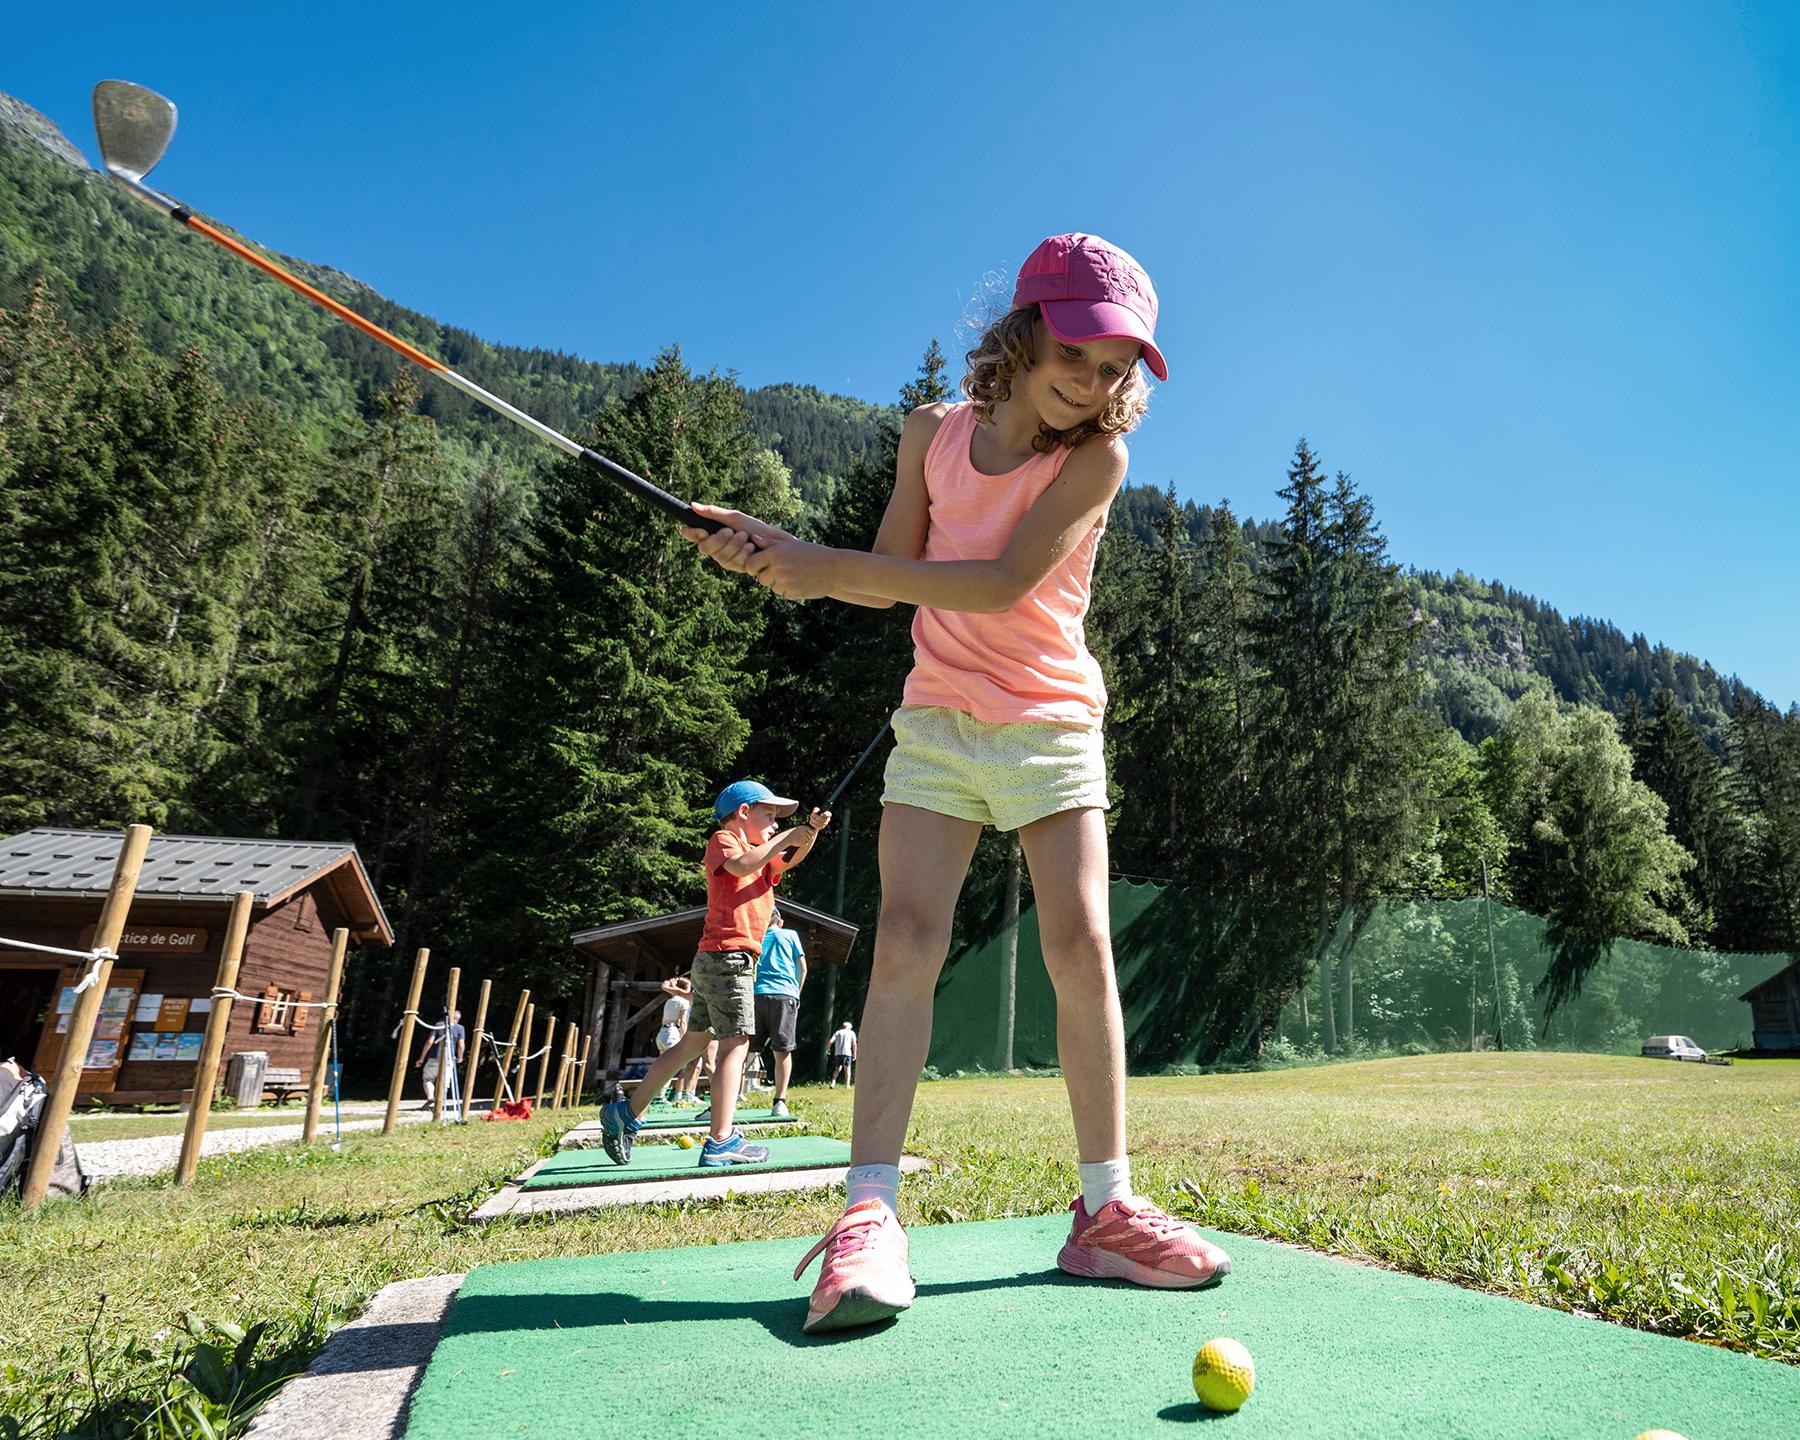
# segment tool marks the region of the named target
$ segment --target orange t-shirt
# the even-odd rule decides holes
[[[784,871],[773,859],[759,871],[744,877],[735,876],[724,868],[725,862],[755,848],[734,830],[718,830],[709,839],[704,856],[707,891],[707,914],[699,948],[703,951],[746,951],[758,955],[775,906],[774,889]]]

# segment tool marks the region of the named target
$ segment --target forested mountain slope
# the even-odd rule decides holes
[[[196,344],[208,354],[228,398],[270,400],[314,439],[327,434],[334,417],[364,412],[406,364],[391,352],[208,244],[134,204],[96,173],[48,120],[14,98],[0,96],[0,308],[21,309],[37,281],[49,282],[76,329],[90,334],[129,316],[153,352],[172,360]],[[1703,661],[1626,633],[1609,621],[1560,615],[1552,606],[1495,581],[1421,571],[1407,578],[1412,601],[1424,622],[1422,656],[1431,706],[1471,741],[1495,732],[1511,702],[1536,682],[1566,701],[1592,703],[1620,716],[1659,689],[1671,690],[1713,749],[1720,749],[1732,682]],[[280,258],[297,273],[495,393],[562,431],[573,432],[605,401],[634,394],[644,375],[638,363],[601,363],[545,349],[498,345],[388,300],[349,275],[290,257]],[[823,511],[838,480],[879,451],[879,425],[896,410],[798,384],[777,384],[745,395],[761,440],[780,455],[810,513]],[[450,453],[466,457],[486,448],[526,470],[548,459],[541,444],[444,385],[426,382],[418,411],[437,422]],[[1164,501],[1152,486],[1128,486],[1114,509],[1113,524],[1149,541]],[[1199,546],[1210,528],[1212,508],[1189,501],[1182,508],[1190,540]],[[1277,527],[1244,521],[1252,564]]]
[[[303,432],[319,439],[335,417],[363,411],[407,363],[392,352],[218,249],[136,204],[89,166],[49,120],[21,102],[0,93],[0,308],[20,310],[39,280],[48,281],[78,332],[93,333],[129,316],[153,352],[171,360],[196,345],[210,356],[228,399],[267,399],[292,417]],[[472,333],[394,303],[351,276],[295,257],[276,257],[295,273],[544,423],[571,434],[606,400],[631,395],[643,380],[635,363],[599,363],[557,351],[490,343]],[[762,439],[783,456],[804,498],[813,503],[871,447],[882,407],[800,386],[778,385],[748,395]],[[542,444],[446,385],[425,383],[418,411],[436,421],[452,449],[490,449],[533,468],[546,458]]]
[[[1406,574],[1407,593],[1423,625],[1418,659],[1427,676],[1425,699],[1437,713],[1473,743],[1496,732],[1514,700],[1534,685],[1567,702],[1593,705],[1624,717],[1634,703],[1646,710],[1656,690],[1671,691],[1714,752],[1722,754],[1733,681],[1702,660],[1625,632],[1609,621],[1580,616],[1565,618],[1552,605],[1495,581],[1482,581],[1459,571],[1449,576],[1417,569]],[[1166,500],[1153,486],[1128,484],[1113,507],[1112,522],[1151,544]],[[1213,507],[1188,501],[1181,508],[1190,543],[1201,548],[1211,530]],[[1279,529],[1275,524],[1242,521],[1253,570]]]

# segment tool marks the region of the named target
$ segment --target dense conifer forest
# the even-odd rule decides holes
[[[385,1035],[405,957],[419,944],[555,1002],[580,993],[565,941],[571,929],[693,904],[711,794],[727,779],[753,772],[806,797],[822,796],[895,704],[910,652],[904,611],[789,603],[701,563],[663,521],[262,277],[112,193],[25,108],[0,96],[0,830],[146,820],[166,830],[355,840],[398,930],[394,948],[357,957],[345,1021],[353,1046],[372,1050]],[[1554,958],[1541,1003],[1563,1001],[1623,937],[1726,950],[1800,951],[1800,722],[1699,661],[1471,576],[1406,572],[1389,556],[1370,494],[1303,440],[1268,464],[1284,480],[1281,514],[1257,520],[1136,485],[1119,496],[1101,550],[1089,638],[1108,675],[1114,865],[1123,873],[1252,898],[1238,1009],[1270,1023],[1311,984],[1320,1044],[1336,1037],[1330,942],[1340,923],[1387,897],[1492,894],[1545,917]],[[931,340],[888,408],[789,384],[752,392],[667,350],[644,363],[608,364],[490,343],[388,302],[343,275],[289,262],[363,312],[514,403],[682,495],[741,506],[830,544],[868,545],[886,500],[902,413],[953,391],[958,371]],[[798,894],[874,928],[878,759],[845,795],[842,881],[829,843],[796,878]],[[967,938],[994,926],[1016,849],[992,834],[981,847],[958,920]],[[854,1004],[870,952],[863,940],[839,1002]]]

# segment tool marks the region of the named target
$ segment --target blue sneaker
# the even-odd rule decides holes
[[[770,1157],[768,1147],[747,1142],[740,1131],[735,1131],[725,1142],[717,1142],[709,1137],[702,1149],[699,1166],[703,1168],[716,1168],[752,1164],[765,1161]]]
[[[632,1114],[629,1103],[623,1099],[610,1102],[602,1108],[601,1115],[603,1148],[610,1159],[621,1166],[629,1163],[635,1134],[641,1127],[637,1118]]]

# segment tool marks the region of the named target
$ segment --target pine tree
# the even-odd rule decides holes
[[[728,778],[749,729],[743,710],[753,695],[745,661],[763,629],[765,591],[702,560],[662,516],[648,512],[583,462],[557,464],[540,489],[516,570],[505,583],[494,671],[485,687],[481,765],[490,780],[465,821],[486,849],[462,881],[463,924],[470,939],[540,965],[563,953],[572,928],[696,904],[711,797]],[[769,488],[739,388],[727,378],[692,373],[673,349],[660,355],[636,394],[599,411],[588,444],[676,493],[764,514],[791,508],[793,496]]]
[[[97,682],[82,651],[82,638],[92,622],[95,528],[104,524],[98,474],[81,444],[86,399],[92,383],[86,358],[65,327],[47,285],[39,281],[22,310],[0,313],[0,823],[11,828],[66,821],[85,810],[77,794],[85,738],[83,714],[92,707]]]
[[[1694,866],[1681,880],[1676,912],[1693,938],[1716,944],[1718,927],[1730,911],[1730,884],[1742,864],[1743,828],[1728,801],[1724,770],[1671,692],[1660,688],[1653,696],[1648,716],[1636,715],[1635,696],[1621,727],[1621,736],[1633,750],[1633,772],[1668,805],[1668,832],[1693,858]]]
[[[1213,509],[1199,553],[1203,577],[1197,597],[1200,660],[1194,721],[1196,769],[1190,810],[1192,873],[1197,884],[1214,889],[1241,914],[1217,982],[1222,997],[1214,1013],[1231,1024],[1211,1036],[1206,1058],[1253,1059],[1261,1054],[1265,1034],[1277,1025],[1283,1004],[1304,984],[1310,952],[1306,909],[1277,891],[1287,863],[1271,846],[1260,786],[1266,777],[1259,747],[1265,739],[1266,676],[1257,655],[1260,592],[1252,568],[1252,550],[1228,500]]]
[[[1227,499],[1214,508],[1199,560],[1203,578],[1197,596],[1200,668],[1196,714],[1196,758],[1200,783],[1193,845],[1195,874],[1221,887],[1255,895],[1267,884],[1255,851],[1258,711],[1264,679],[1253,652],[1257,597],[1248,544]]]
[[[1331,620],[1327,643],[1332,675],[1332,717],[1325,736],[1334,788],[1337,902],[1348,928],[1340,951],[1342,1032],[1347,1040],[1354,1034],[1354,958],[1361,932],[1377,898],[1398,886],[1426,819],[1422,793],[1430,744],[1425,721],[1416,708],[1421,678],[1411,662],[1420,631],[1368,501],[1340,471],[1327,501],[1327,546]]]
[[[1202,783],[1194,735],[1200,666],[1195,556],[1172,484],[1165,494],[1154,545],[1140,552],[1136,593],[1140,607],[1108,709],[1113,732],[1114,778],[1119,789],[1132,798],[1132,824],[1118,839],[1118,863],[1128,871],[1185,882],[1191,879],[1189,857],[1197,825],[1193,824],[1194,787]],[[1168,784],[1171,775],[1187,776],[1191,784]]]
[[[252,402],[233,411],[230,471],[247,513],[253,544],[220,593],[222,620],[215,677],[198,711],[212,746],[181,803],[181,823],[205,832],[229,834],[278,833],[283,827],[296,775],[313,749],[311,717],[305,703],[321,692],[334,651],[334,615],[328,590],[342,564],[328,532],[309,515],[322,482],[320,460],[289,421],[263,402]]]
[[[1740,878],[1737,939],[1747,949],[1800,951],[1800,707],[1785,716],[1745,687],[1738,687],[1728,728],[1733,766],[1732,787],[1747,818],[1748,832]]]
[[[1281,968],[1318,974],[1325,1047],[1337,1050],[1337,1024],[1333,975],[1325,961],[1337,921],[1333,872],[1338,846],[1334,825],[1334,789],[1327,746],[1332,709],[1329,643],[1331,623],[1327,575],[1329,537],[1324,477],[1306,440],[1300,440],[1280,495],[1287,505],[1280,532],[1269,550],[1261,580],[1263,604],[1252,633],[1252,656],[1267,678],[1255,748],[1258,759],[1258,827],[1271,890],[1295,902],[1305,914],[1306,937],[1297,955]]]
[[[8,697],[0,749],[6,806],[15,822],[115,823],[131,817],[162,824],[190,813],[184,799],[198,776],[229,744],[211,731],[207,707],[229,658],[235,604],[258,545],[242,462],[250,446],[240,414],[226,404],[203,355],[191,350],[173,368],[150,355],[128,324],[83,347],[62,327],[42,290],[29,310],[9,323],[0,345],[8,418],[0,488],[7,524],[0,550],[0,665]]]
[[[372,403],[370,419],[345,426],[332,444],[326,481],[312,514],[329,536],[340,567],[329,593],[336,613],[332,659],[319,691],[303,701],[312,738],[290,820],[293,832],[305,836],[350,832],[362,835],[373,877],[383,872],[392,833],[368,822],[367,806],[381,806],[385,793],[365,765],[371,757],[389,754],[417,699],[404,680],[415,672],[415,648],[436,613],[439,563],[455,506],[442,466],[434,423],[415,412],[420,386],[410,371],[403,371]]]

